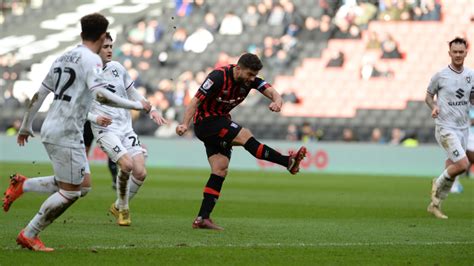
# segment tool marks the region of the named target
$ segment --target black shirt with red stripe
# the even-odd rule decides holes
[[[222,116],[228,117],[230,120],[230,111],[245,99],[249,93],[251,89],[255,89],[262,93],[268,88],[272,86],[264,80],[258,77],[250,84],[248,86],[243,83],[236,82],[233,76],[233,70],[235,66],[232,64],[227,66],[214,69],[199,88],[195,96],[200,100],[200,104],[197,108],[194,118],[194,123],[197,123],[205,119],[213,117]]]

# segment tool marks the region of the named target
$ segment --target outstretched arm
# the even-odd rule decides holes
[[[41,86],[39,90],[35,93],[32,99],[24,116],[22,124],[20,128],[19,133],[17,138],[17,142],[20,146],[24,146],[25,142],[29,142],[28,141],[29,136],[34,137],[32,128],[32,124],[36,115],[42,104],[47,96],[51,91],[46,88]]]
[[[166,124],[167,122],[161,115],[159,111],[153,106],[152,106],[149,112],[150,119],[152,119],[156,124],[161,125]],[[131,87],[127,89],[127,94],[129,98],[135,101],[140,101],[140,102],[144,101],[148,101],[136,90],[134,86],[131,86]]]
[[[190,103],[186,108],[182,124],[178,125],[176,128],[176,133],[180,136],[182,136],[188,129],[188,127],[195,113],[197,108],[199,105],[200,101],[197,97],[193,97]]]
[[[93,94],[97,101],[103,104],[115,107],[123,108],[127,109],[142,110],[149,112],[151,108],[150,104],[144,100],[140,101],[131,101],[118,96],[108,90],[104,86],[93,90]]]
[[[263,94],[273,102],[269,105],[269,109],[274,112],[280,112],[282,105],[282,98],[280,94],[272,87],[269,87],[263,91]]]

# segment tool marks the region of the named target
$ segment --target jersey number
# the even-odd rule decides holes
[[[140,144],[140,142],[137,137],[133,136],[129,136],[128,138],[134,141],[132,143],[133,148],[135,146],[139,146]]]
[[[55,87],[55,91],[54,100],[63,100],[69,102],[71,101],[71,96],[67,95],[64,94],[67,89],[73,84],[76,77],[76,73],[75,72],[72,68],[67,67],[66,66],[62,72],[61,68],[57,67],[53,69],[54,73],[58,73],[58,78]],[[65,84],[58,90],[60,79],[61,81],[61,76],[63,72],[69,74],[69,78]]]

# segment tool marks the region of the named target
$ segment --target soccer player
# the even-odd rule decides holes
[[[202,204],[197,217],[192,224],[193,228],[223,230],[210,219],[210,215],[220,195],[221,189],[227,173],[232,150],[232,146],[241,145],[256,158],[272,162],[283,166],[292,174],[296,174],[299,170],[299,164],[306,154],[306,148],[302,147],[295,153],[291,153],[287,156],[280,153],[256,140],[248,129],[242,127],[231,119],[229,112],[243,101],[252,89],[256,89],[272,101],[269,106],[270,111],[279,112],[282,105],[282,98],[274,88],[264,80],[256,76],[262,68],[262,64],[259,58],[254,54],[246,53],[239,58],[237,65],[229,65],[215,69],[210,73],[197,92],[186,109],[182,123],[176,127],[176,133],[180,136],[186,133],[192,118],[194,117],[194,130],[196,135],[204,144],[211,169],[211,174],[204,189]]]
[[[474,72],[464,66],[464,60],[467,54],[467,43],[465,39],[458,37],[449,42],[449,55],[451,58],[451,63],[433,76],[429,84],[425,100],[430,109],[432,110],[431,115],[435,120],[435,136],[440,146],[446,151],[447,159],[445,163],[445,169],[438,178],[433,179],[431,195],[431,201],[426,211],[431,213],[436,217],[442,219],[449,218],[441,210],[441,203],[447,196],[451,188],[456,177],[466,171],[469,165],[469,162],[466,155],[466,148],[469,132],[469,127],[470,123],[469,112],[470,100],[472,105],[471,92],[474,85]],[[435,95],[437,96],[437,101],[433,100]]]
[[[32,124],[35,116],[49,92],[54,92],[54,98],[41,129],[41,138],[52,163],[55,177],[59,190],[46,199],[37,213],[29,223],[19,234],[16,242],[23,247],[36,251],[50,252],[54,249],[45,246],[38,235],[76,201],[81,195],[81,185],[88,174],[89,170],[83,139],[83,126],[93,98],[97,98],[101,102],[120,107],[139,110],[143,109],[150,111],[151,105],[145,101],[132,101],[120,98],[106,89],[104,80],[102,76],[102,63],[100,58],[97,54],[102,46],[109,23],[103,15],[96,13],[81,17],[81,34],[82,44],[58,57],[53,64],[37,92],[33,97],[24,118],[17,139],[19,145],[24,146],[30,136],[33,137]],[[18,178],[18,182],[12,182],[5,193],[4,205],[22,194],[21,184],[24,179]]]
[[[129,111],[124,109],[104,105],[94,100],[88,116],[94,136],[101,148],[108,156],[111,160],[119,166],[119,170],[116,177],[117,183],[117,199],[112,205],[109,210],[117,219],[117,223],[122,226],[129,226],[131,223],[129,208],[129,199],[133,198],[143,183],[146,177],[145,158],[145,151],[141,146],[137,135],[132,128],[132,119]],[[113,39],[108,32],[99,54],[104,64],[104,72],[103,76],[108,84],[107,89],[119,96],[125,99],[130,99],[140,101],[146,100],[134,87],[134,83],[124,67],[118,62],[112,60]],[[153,108],[149,113],[152,120],[159,125],[166,123],[165,119]],[[107,117],[111,118],[112,123],[104,125],[99,123],[102,117]]]

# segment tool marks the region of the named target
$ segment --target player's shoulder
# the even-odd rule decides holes
[[[126,70],[125,69],[121,63],[117,61],[111,61],[106,64],[107,67],[111,67],[122,70]]]

